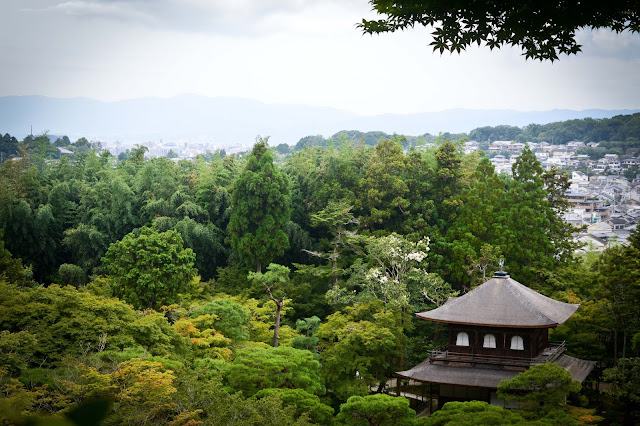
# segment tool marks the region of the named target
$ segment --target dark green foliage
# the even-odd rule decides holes
[[[18,149],[19,149],[18,140],[12,136],[7,133],[0,137],[0,163],[3,162],[12,156],[17,156],[19,152]]]
[[[640,14],[637,8],[625,1],[618,1],[611,4],[558,1],[554,3],[541,3],[530,0],[513,4],[475,3],[471,5],[452,3],[445,1],[401,1],[369,0],[374,10],[384,18],[377,20],[364,20],[358,25],[367,35],[402,30],[419,25],[434,27],[432,34],[434,41],[430,43],[434,51],[459,52],[474,44],[485,44],[492,49],[507,45],[520,46],[527,58],[557,60],[559,54],[575,54],[581,50],[576,40],[576,32],[583,28],[609,28],[617,32],[627,31],[640,32]]]
[[[269,264],[275,257],[283,253],[289,245],[288,239],[284,229],[289,220],[290,214],[290,197],[288,187],[288,180],[284,174],[275,168],[271,154],[268,150],[266,141],[262,140],[256,143],[241,175],[234,184],[231,202],[232,213],[227,230],[229,235],[232,250],[238,261],[248,267],[255,267],[258,272],[263,266]]]
[[[636,424],[632,416],[632,410],[640,405],[640,358],[621,358],[616,366],[608,369],[603,372],[603,379],[613,385],[610,389],[605,390],[606,393],[623,403],[625,408],[624,417],[624,424]]]
[[[402,222],[410,203],[406,198],[409,188],[403,179],[405,175],[405,163],[401,145],[398,141],[386,139],[377,144],[371,157],[365,175],[359,184],[361,196],[356,204],[356,208],[361,212],[360,225],[371,230],[398,231],[402,229]]]
[[[622,348],[615,347],[614,358],[619,357],[620,349],[622,358],[627,356],[628,346],[628,339],[640,331],[640,313],[638,309],[640,302],[640,251],[640,228],[636,227],[628,239],[629,244],[625,246],[620,245],[608,248],[602,254],[594,265],[594,269],[598,274],[599,289],[595,292],[596,297],[601,297],[608,302],[608,319],[612,321],[613,330],[616,335],[622,334],[621,338]]]
[[[622,153],[627,149],[637,147],[640,139],[640,113],[616,116],[609,119],[596,119],[590,118],[570,120],[545,124],[531,124],[521,128],[510,126],[481,127],[473,130],[469,133],[469,138],[481,142],[492,142],[498,140],[526,142],[547,142],[555,144],[565,144],[571,141],[596,142],[603,142],[599,148],[583,148],[576,153],[581,154],[588,154],[591,158],[596,160],[611,152]]]
[[[547,363],[533,366],[509,380],[503,380],[498,387],[498,397],[508,402],[516,402],[520,407],[541,417],[564,406],[568,394],[579,392],[581,388],[580,383],[573,380],[570,373],[562,367],[554,363]]]
[[[77,287],[84,285],[87,281],[87,278],[82,268],[76,265],[70,264],[62,264],[59,268],[58,273],[60,277],[60,282],[64,285],[71,285]]]
[[[505,207],[501,221],[505,227],[501,234],[497,236],[499,244],[505,256],[505,263],[510,273],[521,282],[535,282],[534,270],[539,269],[553,270],[557,263],[565,262],[573,252],[574,245],[570,243],[572,227],[562,222],[555,207],[555,203],[545,185],[545,174],[539,161],[526,145],[513,167],[513,178],[505,195]]]
[[[226,250],[222,243],[223,236],[221,231],[212,223],[204,224],[199,223],[190,218],[186,217],[175,224],[174,229],[179,232],[184,242],[184,246],[191,249],[195,254],[195,266],[203,280],[208,280],[214,277],[217,268],[225,264],[226,258]]]
[[[6,249],[3,237],[4,231],[0,228],[0,279],[4,278],[11,283],[24,286],[30,285],[30,271],[26,270],[22,264],[21,259],[14,259],[10,252]]]
[[[316,351],[319,343],[319,338],[315,336],[318,330],[321,320],[316,316],[309,317],[311,318],[300,319],[296,321],[296,331],[302,335],[292,339],[292,346],[298,349],[302,349],[312,351]]]

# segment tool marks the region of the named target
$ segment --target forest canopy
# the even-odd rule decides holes
[[[596,258],[576,256],[571,227],[559,218],[566,207],[561,195],[568,185],[567,173],[545,171],[527,146],[514,164],[512,176],[497,173],[482,152],[463,154],[463,141],[434,138],[433,144],[410,148],[402,136],[383,137],[372,147],[363,137],[281,153],[261,137],[249,155],[223,155],[219,152],[190,161],[145,157],[146,147],[136,147],[120,159],[94,145],[57,157],[46,134],[35,144],[16,143],[20,153],[0,165],[0,425],[48,418],[69,419],[94,401],[106,401],[104,424],[220,424],[231,417],[239,424],[325,424],[336,421],[355,425],[367,418],[415,425],[414,413],[401,398],[369,394],[391,393],[389,383],[395,372],[423,361],[429,350],[445,345],[446,331],[440,324],[418,321],[412,313],[432,309],[476,286],[498,269],[500,258],[513,278],[548,296],[583,306],[576,316],[555,331],[555,338],[566,341],[571,354],[600,361],[617,384],[604,402],[612,418],[634,404],[630,375],[615,369],[617,365],[632,365],[640,350],[637,279],[640,240],[636,231],[628,246],[608,249]],[[450,415],[480,408],[489,417],[498,415],[485,407],[454,406]],[[550,411],[550,415],[571,416],[570,408],[563,405]],[[264,237],[242,239],[247,233]]]

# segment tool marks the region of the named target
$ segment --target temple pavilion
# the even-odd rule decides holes
[[[428,387],[430,405],[437,401],[437,407],[431,406],[435,410],[450,401],[478,400],[504,406],[503,402],[497,398],[496,391],[500,381],[512,378],[532,365],[554,362],[566,369],[574,379],[582,382],[595,366],[595,361],[580,360],[565,354],[566,346],[564,342],[548,342],[548,330],[563,323],[575,313],[579,305],[560,302],[540,294],[514,280],[505,272],[499,271],[488,281],[460,297],[452,297],[443,305],[433,310],[416,314],[418,318],[448,324],[448,345],[444,348],[432,351],[427,359],[409,370],[397,372],[398,385],[402,379],[408,379],[411,384],[421,383]]]

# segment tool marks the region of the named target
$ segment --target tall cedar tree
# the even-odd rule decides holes
[[[272,155],[268,150],[266,140],[259,138],[241,175],[236,182],[232,193],[231,204],[232,212],[227,230],[229,235],[232,250],[238,261],[248,267],[255,266],[257,272],[261,272],[262,265],[267,265],[276,257],[282,254],[289,247],[289,241],[284,229],[290,218],[290,197],[288,181],[285,175],[274,167]]]
[[[558,211],[549,196],[549,189],[545,188],[544,171],[540,163],[527,145],[512,167],[514,181],[509,183],[509,188],[506,194],[506,203],[505,216],[498,221],[504,220],[507,225],[503,233],[498,239],[502,239],[501,244],[509,270],[520,282],[535,282],[535,274],[538,269],[545,269],[552,270],[558,262],[564,260],[560,255],[571,237],[569,233],[559,232],[558,225]]]

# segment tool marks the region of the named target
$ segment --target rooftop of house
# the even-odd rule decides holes
[[[453,363],[445,364],[433,363],[427,358],[425,361],[406,371],[396,372],[398,376],[422,382],[469,386],[496,389],[500,381],[513,378],[524,370],[523,368],[508,368],[489,365],[457,364]],[[567,370],[574,380],[584,381],[595,365],[597,361],[588,361],[575,358],[565,354],[556,360],[556,363]]]
[[[507,273],[499,272],[488,281],[460,297],[451,298],[443,305],[433,310],[415,314],[419,318],[439,322],[459,324],[519,328],[551,328],[563,323],[574,314],[579,305],[560,302],[536,292],[514,280]]]

